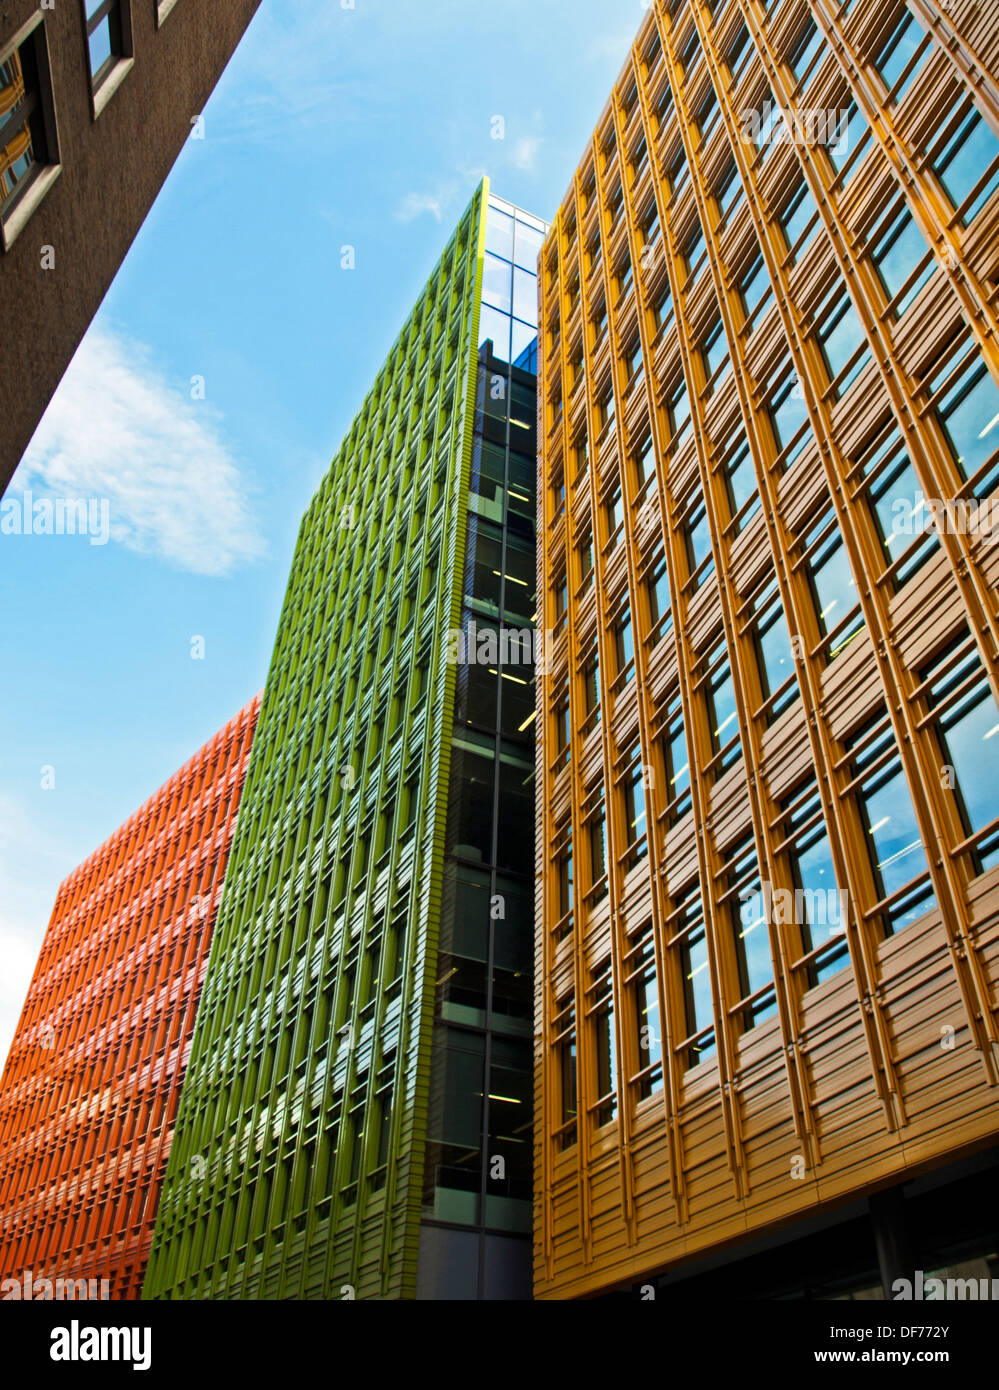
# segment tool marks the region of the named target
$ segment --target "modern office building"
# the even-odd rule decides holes
[[[46,407],[157,194],[261,0],[230,0],[210,6],[193,0],[68,0],[40,5],[39,0],[7,0],[0,12],[0,300],[4,308],[4,328],[0,344],[0,396],[4,402],[0,442],[0,494],[6,488]]]
[[[143,1297],[185,1299],[530,1298],[534,743],[534,665],[537,260],[546,225],[491,196],[484,181],[460,221],[304,517],[282,615],[195,1036]],[[201,1155],[204,1181],[190,1183],[190,1166]]]
[[[258,697],[238,714],[63,883],[0,1084],[0,1297],[4,1299],[78,1297],[126,1299],[139,1297],[211,937],[260,703]]]
[[[535,1292],[546,1299],[623,1289],[705,1294],[727,1282],[742,1297],[865,1296],[899,1271],[996,1260],[999,1117],[999,497],[999,4],[831,2],[653,3],[553,224],[540,259],[539,617],[556,635],[539,683]]]

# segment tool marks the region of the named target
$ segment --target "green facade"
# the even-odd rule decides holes
[[[533,620],[534,402],[530,270],[514,266],[512,227],[521,261],[540,243],[542,225],[503,210],[483,182],[458,225],[303,520],[275,647],[199,1010],[144,1290],[146,1299],[456,1297],[455,1279],[482,1296],[517,1296],[528,1268],[533,810],[532,672],[504,651],[475,665],[464,659],[454,633]]]

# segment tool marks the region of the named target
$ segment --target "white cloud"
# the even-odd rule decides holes
[[[246,482],[220,433],[218,414],[170,381],[150,363],[144,349],[97,325],[85,337],[40,424],[19,469],[14,485],[59,497],[106,498],[110,504],[112,538],[135,551],[156,556],[195,574],[223,576],[262,553],[264,545],[248,502]]]
[[[635,39],[640,20],[615,32],[606,32],[595,36],[588,44],[586,56],[592,62],[602,63],[608,61],[617,66],[623,64]]]
[[[395,213],[396,219],[403,222],[410,222],[425,213],[430,213],[439,223],[442,219],[442,204],[440,198],[430,195],[411,192],[402,199]]]
[[[512,155],[512,162],[516,168],[524,171],[533,172],[537,166],[537,159],[542,141],[540,137],[523,137],[515,143]]]

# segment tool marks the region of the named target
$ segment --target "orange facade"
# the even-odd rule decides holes
[[[538,679],[538,896],[535,1172],[536,1292],[540,1298],[586,1295],[689,1267],[690,1262],[910,1179],[999,1139],[999,556],[990,519],[999,491],[999,371],[996,248],[999,243],[998,5],[849,3],[656,0],[556,216],[540,260],[539,604],[553,636],[551,665]]]
[[[0,1085],[0,1290],[4,1298],[33,1297],[60,1296],[56,1281],[93,1280],[90,1297],[137,1298],[141,1286],[210,944],[259,709],[259,696],[240,712],[62,884]]]

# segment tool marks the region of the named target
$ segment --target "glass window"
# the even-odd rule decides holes
[[[518,219],[516,225],[514,256],[515,265],[536,275],[539,256],[544,243],[544,233]]]
[[[482,302],[493,307],[506,314],[510,313],[512,308],[512,269],[510,264],[487,252],[484,257]]]
[[[711,88],[699,108],[695,117],[702,140],[707,138],[708,134],[718,118],[719,109],[714,90]]]
[[[723,875],[724,899],[730,926],[739,995],[744,1000],[757,996],[754,1003],[742,1009],[739,1016],[743,1031],[747,1031],[776,1013],[776,998],[773,986],[773,968],[765,907],[754,840],[751,833],[726,853],[727,865]]]
[[[740,76],[754,51],[753,47],[749,40],[749,34],[746,26],[743,22],[725,53],[725,62],[729,69],[733,87],[736,79]]]
[[[809,19],[794,45],[787,62],[797,82],[801,83],[813,60],[824,46],[824,41],[814,21]]]
[[[537,279],[534,274],[519,268],[514,268],[513,314],[520,320],[536,328],[538,307]]]
[[[57,162],[56,151],[50,148],[44,109],[47,93],[43,86],[49,82],[43,24],[39,24],[26,41],[0,64],[0,200],[0,215],[7,216],[44,166]]]
[[[867,122],[852,99],[840,114],[835,133],[838,138],[827,143],[826,150],[833,167],[837,174],[841,173],[848,160],[861,145],[868,134]]]
[[[674,160],[667,173],[667,179],[671,193],[674,197],[678,193],[686,179],[689,171],[684,154],[680,152]]]
[[[985,465],[999,446],[999,390],[983,359],[974,357],[945,389],[937,404],[936,413],[962,478],[970,479]],[[952,369],[949,365],[931,384],[930,389],[935,393],[946,379]],[[983,488],[978,489],[982,495],[996,485],[993,480]]]
[[[683,433],[685,427],[690,421],[690,406],[685,382],[682,378],[674,388],[668,400],[668,409],[673,428],[674,440]]]
[[[510,344],[511,320],[508,315],[497,310],[484,302],[480,306],[479,347],[483,348],[487,342],[492,342],[494,355],[503,362],[510,362]]]
[[[798,697],[799,689],[795,676],[795,665],[786,618],[777,587],[774,582],[754,602],[754,615],[753,638],[758,660],[762,692],[765,700],[772,701],[768,714],[769,722],[775,719]]]
[[[533,376],[537,376],[537,355],[538,335],[535,327],[514,319],[512,323],[512,337],[511,360],[514,366]]]
[[[606,892],[607,854],[606,823],[602,805],[591,817],[588,825],[590,852],[590,880],[591,890],[602,883],[601,897]]]
[[[580,576],[584,579],[591,574],[593,567],[593,543],[592,532],[588,532],[577,546]]]
[[[687,1043],[682,1056],[686,1068],[691,1068],[714,1053],[715,1045],[711,978],[701,895],[696,885],[685,893],[672,923],[670,947],[678,966],[684,1019],[683,1029]]]
[[[928,258],[929,248],[906,206],[895,209],[876,231],[871,239],[871,257],[889,300],[895,299],[920,262]],[[922,273],[910,287],[905,296],[896,306],[896,314],[904,313],[933,273],[934,263],[930,258]]]
[[[807,409],[802,393],[797,389],[797,377],[791,376],[785,378],[772,394],[768,409],[778,451],[787,454],[782,464],[785,470],[791,466],[805,447],[808,437],[804,430],[809,424]]]
[[[700,41],[698,31],[694,28],[684,48],[679,56],[679,61],[684,70],[688,71],[694,62],[700,50]]]
[[[513,259],[513,243],[514,217],[489,205],[487,212],[486,237],[486,251],[509,261]]]
[[[820,321],[815,335],[824,356],[831,381],[837,381],[837,394],[842,395],[865,365],[867,353],[854,357],[866,342],[858,319],[846,291],[835,289],[815,316]]]
[[[573,910],[573,872],[572,831],[571,823],[566,828],[563,844],[557,855],[556,866],[560,917],[565,917]]]
[[[670,601],[668,573],[665,557],[653,571],[648,586],[651,620],[654,629],[661,623],[662,625],[657,634],[656,641],[670,624],[672,616]]]
[[[712,379],[716,372],[720,371],[723,365],[730,365],[728,350],[728,341],[719,318],[708,331],[702,343],[702,351],[705,367],[705,373],[708,380]]]
[[[943,758],[944,783],[954,794],[966,835],[979,833],[999,816],[999,799],[995,790],[999,784],[999,713],[978,651],[966,635],[948,647],[931,665],[920,672],[920,682],[928,682],[927,700],[931,710],[938,711],[935,727]],[[976,869],[979,873],[999,863],[999,829],[975,848]]]
[[[618,675],[622,674],[633,666],[634,656],[632,629],[630,615],[626,614],[616,622],[614,632]]]
[[[659,995],[653,944],[648,941],[638,958],[632,981],[634,1018],[637,1035],[637,1053],[640,1070],[644,1073],[639,1084],[640,1099],[645,1099],[663,1088],[662,1066],[663,1056],[662,1050],[663,1038],[660,1017]]]
[[[670,824],[676,823],[691,807],[690,779],[690,765],[682,713],[677,712],[670,719],[663,741],[663,747],[670,811]]]
[[[594,987],[596,998],[593,1010],[594,1046],[597,1096],[599,1103],[596,1113],[596,1125],[601,1126],[611,1122],[617,1114],[617,1078],[612,977],[608,963],[603,974]]]
[[[810,791],[805,795],[800,787],[780,803],[784,816],[780,829],[785,841],[784,849],[794,896],[790,915],[772,890],[770,909],[781,931],[792,922],[800,929],[803,955],[819,952],[807,970],[811,988],[840,970],[849,958],[845,934],[844,898],[840,893],[818,792]]]
[[[657,330],[673,318],[673,307],[671,295],[668,285],[662,288],[657,297],[654,306],[654,318]]]
[[[641,226],[643,241],[643,246],[648,246],[653,244],[659,236],[661,229],[657,203],[653,200],[642,221]]]
[[[634,846],[636,857],[643,857],[647,852],[647,831],[644,769],[638,753],[639,761],[633,764],[626,774],[623,789],[624,806],[627,842],[629,847]]]
[[[672,93],[668,81],[664,81],[656,101],[655,112],[657,119],[657,129],[661,130],[663,126],[670,116],[673,110]]]
[[[798,241],[809,227],[809,242],[817,227],[816,206],[805,182],[801,179],[780,216],[780,223],[789,251],[803,250],[808,241],[798,248]]]
[[[724,217],[741,196],[742,190],[742,185],[734,164],[730,163],[715,186],[714,195],[720,211]]]
[[[619,295],[624,295],[631,284],[632,280],[632,268],[630,256],[626,256],[619,265],[616,272],[618,285],[618,291]]]
[[[606,506],[608,530],[608,534],[612,535],[623,524],[624,514],[622,491],[620,482],[616,481],[608,498]]]
[[[488,1188],[485,1199],[485,1225],[524,1232],[530,1231],[532,1175],[531,1162],[532,1059],[530,1047],[520,1040],[493,1036],[489,1072],[489,1127],[487,1153],[490,1158],[500,1154],[505,1160],[505,1176],[495,1177],[492,1162],[488,1166]],[[499,993],[518,978],[507,970],[497,970],[494,988],[494,1010]],[[515,1018],[523,1017],[521,1000],[517,999]],[[511,1002],[505,995],[501,1002],[506,1006]]]
[[[458,1224],[478,1223],[482,1157],[483,1099],[485,1093],[484,1038],[480,1035],[439,1024],[434,1039],[431,1092],[427,1123],[427,1146],[424,1173],[424,1208],[439,1218]]]
[[[981,179],[990,172],[981,191],[971,205],[963,210],[961,220],[966,227],[999,185],[999,167],[995,164],[999,155],[999,141],[973,106],[951,131],[930,165],[956,209],[963,205]]]
[[[718,774],[730,767],[740,754],[738,715],[731,672],[726,648],[721,644],[711,655],[710,659],[714,664],[704,689],[712,756],[725,752],[717,765]]]
[[[570,999],[560,1002],[559,1011],[553,1023],[556,1033],[554,1045],[554,1075],[557,1079],[558,1093],[557,1113],[560,1119],[559,1133],[557,1141],[560,1148],[567,1148],[576,1143],[577,1096],[577,1069],[575,1011],[574,1002]]]
[[[588,663],[584,670],[584,689],[586,704],[586,713],[590,714],[599,708],[600,700],[599,666],[595,655]]]
[[[638,489],[642,488],[649,477],[653,476],[656,471],[656,459],[654,445],[650,434],[638,448],[634,456],[635,469]]]
[[[897,429],[892,429],[885,440],[872,452],[864,467],[865,477],[871,477],[868,500],[888,565],[899,563],[895,574],[895,587],[901,587],[936,550],[938,539],[927,528],[929,516],[924,497]]]
[[[864,626],[857,588],[838,526],[833,526],[810,557],[807,568],[815,601],[816,612],[823,635],[837,631],[835,644],[828,649],[830,660],[840,653]],[[813,531],[807,543],[817,534],[825,530],[826,523],[822,522]]]
[[[707,565],[702,573],[698,573],[701,567],[712,555],[710,529],[703,500],[699,498],[684,524],[683,531],[688,557],[689,574],[693,577],[696,573],[699,584],[711,571],[714,565]]]
[[[528,750],[521,741],[501,740],[499,754],[498,803],[496,846],[496,858],[499,868],[520,872],[523,865],[530,862],[534,852],[534,789],[535,771],[533,750]]]
[[[747,318],[751,316],[761,302],[771,294],[771,283],[762,256],[758,255],[749,264],[740,279],[739,290]]]
[[[633,382],[642,372],[644,362],[641,341],[637,338],[630,345],[627,351],[626,359],[629,383]]]
[[[743,529],[760,508],[757,480],[748,442],[744,440],[723,463],[723,479],[725,483],[732,517],[740,516],[736,531]]]
[[[909,925],[933,906],[934,896],[928,877],[927,862],[913,805],[891,726],[876,734],[876,720],[867,724],[846,743],[847,750],[858,749],[850,767],[851,780],[861,781],[853,795],[861,822],[877,899],[881,901],[909,886],[910,890],[882,912],[884,934],[889,935]]]
[[[89,62],[92,86],[95,90],[114,66],[127,53],[127,21],[122,12],[121,0],[86,0],[85,7]]]
[[[874,65],[889,91],[893,90],[913,56],[925,36],[924,32],[907,8],[903,8],[899,19],[875,56]],[[893,95],[893,100],[898,102],[908,89],[922,65],[922,59],[908,75],[904,83]]]
[[[688,273],[692,273],[697,267],[704,253],[705,245],[703,232],[699,221],[686,243],[682,253]]]

